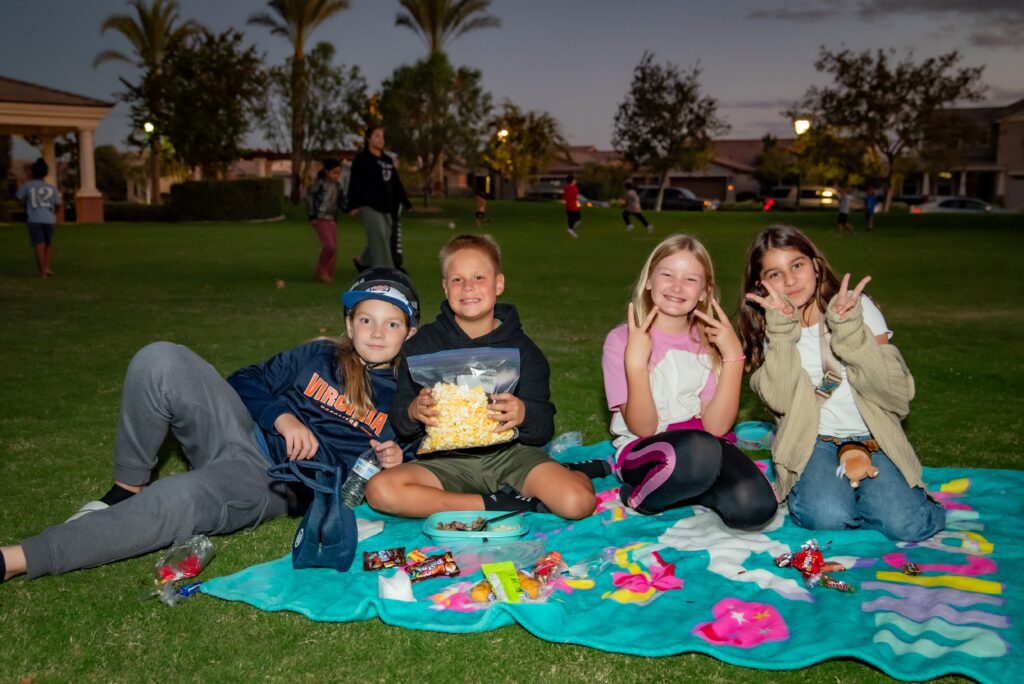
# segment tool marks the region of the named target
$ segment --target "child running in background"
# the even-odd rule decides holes
[[[515,306],[496,303],[505,286],[499,247],[490,236],[462,235],[452,238],[439,252],[445,297],[436,321],[423,326],[404,351],[392,417],[397,433],[409,441],[424,435],[426,425],[437,425],[436,402],[430,389],[414,383],[406,359],[447,350],[515,347],[520,353],[520,377],[513,391],[489,395],[489,417],[498,422],[495,432],[519,429],[513,441],[494,446],[426,454],[415,461],[376,475],[367,482],[366,499],[374,509],[403,517],[425,517],[441,511],[466,510],[537,510],[540,503],[550,512],[570,520],[591,515],[596,503],[593,485],[584,470],[576,471],[551,459],[542,448],[553,436],[555,407],[550,400],[550,367],[543,353],[524,332]]]
[[[611,331],[605,341],[602,362],[607,403],[612,413],[611,432],[615,435],[616,471],[623,483],[620,496],[625,505],[649,515],[685,505],[700,504],[715,510],[729,527],[755,530],[771,520],[778,506],[772,487],[755,463],[740,451],[727,436],[737,416],[743,368],[742,345],[718,301],[712,261],[702,243],[689,235],[675,234],[662,241],[649,256],[636,283],[626,322]]]
[[[945,518],[942,506],[929,498],[921,477],[922,467],[901,426],[915,392],[913,379],[898,349],[889,342],[892,333],[877,306],[862,291],[871,278],[865,276],[851,292],[847,273],[840,283],[822,252],[805,235],[794,227],[775,224],[758,235],[748,249],[740,327],[754,391],[780,420],[772,451],[780,500],[788,498],[790,515],[798,526],[814,530],[872,529],[896,540],[919,541],[943,529]]]
[[[50,169],[43,159],[39,158],[31,166],[32,179],[18,188],[16,192],[16,198],[25,203],[27,215],[27,223],[30,241],[33,246],[40,275],[44,278],[53,277],[52,264],[52,242],[56,220],[56,208],[62,202],[58,188],[44,180]]]
[[[623,200],[624,206],[622,217],[626,227],[626,231],[631,231],[633,228],[631,221],[631,217],[636,217],[644,227],[649,235],[653,232],[653,225],[648,222],[641,212],[641,199],[630,181],[624,185],[626,190]]]
[[[322,169],[318,174],[316,180],[307,192],[307,202],[309,221],[316,232],[321,246],[321,251],[314,277],[321,282],[328,283],[333,282],[337,245],[337,215],[345,200],[340,181],[342,166],[338,159],[332,157],[324,160]]]
[[[574,176],[571,174],[566,177],[566,185],[563,191],[563,200],[566,213],[567,225],[567,231],[570,236],[574,238],[578,238],[577,228],[581,220],[580,206],[579,201],[579,189]]]
[[[31,578],[105,564],[184,542],[196,534],[228,534],[285,514],[288,508],[283,488],[266,474],[268,465],[307,458],[350,468],[367,448],[373,448],[384,469],[396,466],[405,459],[388,417],[396,387],[395,368],[403,342],[415,331],[419,305],[414,289],[404,275],[389,269],[373,269],[363,273],[343,296],[347,337],[315,340],[238,371],[225,380],[211,365],[185,346],[160,341],[146,346],[134,355],[126,373],[114,451],[114,485],[100,500],[87,503],[67,521],[0,551],[0,582],[25,572]],[[170,429],[180,445],[191,470],[151,481],[158,463],[158,453]]]
[[[483,193],[477,192],[475,195],[475,225],[477,229],[481,228],[483,222],[486,221],[487,202]]]

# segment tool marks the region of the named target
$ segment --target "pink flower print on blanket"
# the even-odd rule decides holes
[[[742,648],[751,648],[770,641],[784,641],[789,638],[788,629],[782,617],[774,607],[763,603],[745,602],[736,598],[727,598],[718,602],[712,609],[715,620],[696,625],[691,632],[713,644],[734,646]]]
[[[680,589],[683,587],[683,581],[675,576],[675,564],[666,564],[657,552],[649,554],[651,561],[649,570],[645,570],[640,564],[630,559],[630,552],[644,547],[647,543],[636,543],[616,550],[614,557],[616,563],[628,571],[612,573],[613,585],[617,588],[602,595],[603,599],[611,599],[624,604],[648,605],[665,591]]]
[[[621,502],[620,496],[620,488],[617,487],[612,489],[596,493],[597,503],[594,513],[595,515],[607,511],[611,513],[602,520],[602,524],[607,524],[619,522],[626,519],[629,513],[629,509]]]

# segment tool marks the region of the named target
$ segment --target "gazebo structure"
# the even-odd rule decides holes
[[[77,133],[79,145],[79,187],[75,195],[77,222],[103,222],[103,198],[96,186],[93,133],[113,107],[112,103],[0,76],[0,133],[17,135],[24,138],[37,139],[43,158],[51,169],[47,180],[56,185],[55,139],[59,136],[71,132]]]

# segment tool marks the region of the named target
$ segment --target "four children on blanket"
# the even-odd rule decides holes
[[[227,533],[286,512],[285,498],[264,472],[267,464],[287,459],[328,458],[350,465],[369,441],[385,469],[367,483],[367,500],[374,509],[415,518],[446,510],[542,510],[575,520],[592,514],[596,501],[588,470],[556,463],[541,448],[554,434],[548,361],[522,329],[515,306],[496,303],[505,286],[499,247],[489,236],[463,235],[451,239],[439,253],[445,299],[437,319],[415,334],[419,304],[409,279],[393,269],[374,269],[361,275],[345,295],[347,338],[339,343],[316,340],[224,378],[192,351],[161,342],[142,349],[129,365],[115,447],[115,484],[101,500],[89,503],[69,521],[0,551],[0,581],[27,571],[31,577],[97,565],[159,549],[197,533]],[[785,498],[795,523],[808,529],[872,529],[898,540],[917,541],[943,529],[944,509],[925,492],[920,463],[900,426],[914,393],[914,382],[877,307],[862,292],[870,276],[850,291],[848,273],[839,281],[822,253],[801,231],[788,226],[771,226],[756,237],[748,250],[738,337],[720,303],[711,258],[698,239],[673,234],[656,246],[641,270],[623,323],[607,334],[602,363],[623,503],[644,514],[697,503],[712,508],[731,527],[754,530],[768,524]],[[521,356],[521,377],[514,391],[493,395],[488,409],[499,431],[517,428],[518,438],[506,445],[429,455],[411,462],[392,436],[410,444],[438,419],[430,389],[416,386],[400,353],[405,342],[405,357],[451,349],[496,346],[517,348]],[[780,421],[772,451],[777,490],[735,445],[730,429],[736,418],[744,368],[753,372],[750,385]],[[149,483],[167,428],[173,429],[193,470]],[[839,450],[851,442],[870,454],[870,470],[861,482],[836,473]],[[839,359],[839,377],[825,384],[827,348]]]

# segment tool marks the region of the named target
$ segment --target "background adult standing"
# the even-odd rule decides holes
[[[400,205],[408,211],[411,205],[392,158],[384,152],[384,129],[379,126],[369,126],[364,136],[364,149],[353,159],[348,195],[348,208],[353,217],[358,213],[367,236],[367,245],[360,259],[354,259],[357,270],[381,266],[391,268],[395,267],[391,246],[392,224]]]

